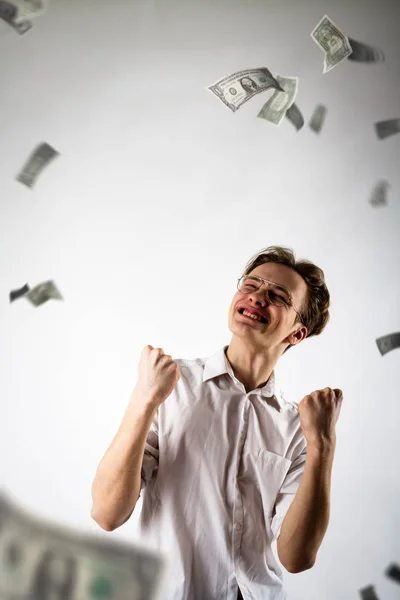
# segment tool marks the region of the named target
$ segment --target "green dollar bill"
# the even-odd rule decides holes
[[[98,537],[81,533],[70,528],[58,526],[46,520],[35,518],[19,508],[1,492],[0,497],[0,598],[10,600],[44,600],[52,598],[65,598],[69,600],[156,600],[165,585],[167,561],[158,553],[121,543],[106,542]]]
[[[327,72],[345,59],[353,52],[348,38],[333,22],[326,14],[319,22],[311,33],[311,36],[318,45],[325,53],[323,74]]]
[[[262,68],[250,69],[237,72],[229,76],[226,76],[207,88],[216,95],[224,104],[234,112],[240,108],[243,104],[256,95],[272,87],[282,90],[276,80],[267,68],[263,67]]]
[[[36,307],[40,306],[46,302],[51,299],[60,300],[64,300],[61,294],[52,280],[49,280],[37,285],[26,293],[24,296]]]
[[[292,105],[296,97],[298,86],[298,77],[282,77],[278,75],[276,77],[277,82],[284,91],[276,89],[273,94],[264,105],[257,116],[277,125],[281,123],[285,116],[287,111]]]

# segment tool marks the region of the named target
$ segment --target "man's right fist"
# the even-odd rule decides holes
[[[166,400],[176,386],[181,375],[178,364],[172,359],[171,355],[166,355],[161,348],[153,348],[150,344],[143,348],[138,368],[138,382],[136,387],[140,390],[144,402],[149,402],[158,406]]]

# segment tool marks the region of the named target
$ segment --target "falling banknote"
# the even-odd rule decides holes
[[[61,527],[32,516],[13,502],[3,492],[0,496],[0,598],[10,600],[48,600],[55,598],[73,600],[154,600],[160,598],[165,588],[165,577],[169,566],[166,559],[161,554],[123,543],[107,542],[97,536],[84,534],[71,528]]]
[[[264,105],[257,116],[277,125],[280,124],[284,118],[288,109],[293,103],[297,94],[298,82],[298,77],[282,77],[277,74],[276,80],[280,86],[284,91],[276,89],[273,94]]]
[[[34,19],[42,15],[46,8],[46,3],[42,0],[13,0],[13,4],[15,4],[18,10],[18,22],[21,20]]]
[[[391,185],[385,180],[380,180],[375,186],[373,190],[369,201],[371,205],[377,207],[381,206],[385,206],[388,204],[387,199],[388,193],[388,189]]]
[[[47,143],[42,143],[36,148],[27,161],[18,175],[16,180],[31,188],[32,188],[38,176],[46,165],[50,163],[53,159],[60,154]]]
[[[25,284],[24,286],[16,290],[12,290],[9,294],[10,302],[11,303],[17,299],[22,297],[26,295],[29,291],[30,289],[28,284]]]
[[[299,109],[295,103],[293,103],[289,108],[286,113],[286,116],[289,120],[295,127],[298,132],[303,126],[304,124],[304,119]]]
[[[36,307],[40,306],[46,302],[51,299],[59,300],[63,300],[63,298],[56,286],[52,280],[48,280],[36,286],[23,295]]]
[[[400,119],[390,119],[385,121],[375,122],[375,129],[378,139],[384,139],[400,132]]]
[[[14,29],[21,35],[22,35],[28,31],[32,28],[32,23],[28,20],[21,19],[16,6],[13,4],[5,0],[0,0],[0,18],[4,21]]]
[[[375,591],[375,586],[371,585],[359,590],[362,600],[380,600]]]
[[[327,72],[333,68],[351,54],[352,50],[349,40],[345,34],[339,29],[326,14],[319,22],[310,34],[313,39],[325,54],[323,73]]]
[[[324,123],[327,110],[326,106],[320,104],[316,106],[316,107],[309,123],[309,127],[316,133],[319,134],[321,130]]]
[[[391,563],[387,568],[385,572],[385,575],[392,580],[399,584],[400,584],[400,565],[399,565],[395,563]]]
[[[400,332],[396,332],[381,337],[376,339],[376,343],[380,352],[382,356],[395,349],[400,347]]]
[[[243,70],[221,79],[207,88],[211,91],[227,106],[234,112],[240,108],[244,103],[256,95],[272,87],[273,88],[282,90],[276,80],[267,68],[263,67],[262,68]]]

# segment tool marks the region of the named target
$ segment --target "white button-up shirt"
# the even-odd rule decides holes
[[[286,600],[280,565],[270,545],[279,536],[281,525],[302,479],[306,457],[306,441],[301,429],[297,404],[285,400],[277,384],[275,370],[264,386],[247,393],[242,383],[237,380],[225,353],[226,346],[207,359],[174,359],[180,367],[181,377],[171,395],[159,406],[147,438],[141,473],[141,493],[144,488],[142,509],[139,520],[139,538],[166,557],[168,568],[161,600],[236,600],[239,585],[244,600]]]

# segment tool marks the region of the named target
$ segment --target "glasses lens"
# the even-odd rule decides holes
[[[243,276],[240,281],[239,284],[239,290],[244,293],[250,293],[255,291],[259,288],[261,284],[261,280],[257,279],[259,278],[249,277]]]
[[[279,287],[272,284],[268,284],[268,293],[269,301],[273,304],[277,306],[290,306],[290,298],[287,292]],[[254,292],[258,290],[262,284],[262,280],[253,276],[243,276],[239,282],[239,291],[246,294]]]

